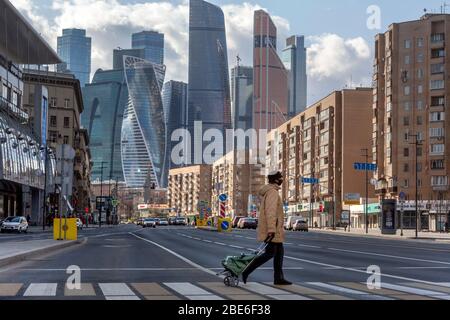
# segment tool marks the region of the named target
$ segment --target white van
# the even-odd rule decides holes
[[[302,218],[301,216],[289,216],[287,219],[286,223],[285,221],[285,227],[284,225],[285,230],[292,230],[293,228],[294,223],[299,219],[303,219]]]

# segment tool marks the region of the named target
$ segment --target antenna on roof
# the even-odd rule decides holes
[[[240,63],[242,60],[239,55],[239,53],[236,57],[237,63],[237,67],[241,66],[240,65]]]

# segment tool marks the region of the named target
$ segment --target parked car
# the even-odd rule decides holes
[[[309,231],[308,226],[308,221],[304,219],[297,219],[293,226],[293,231],[302,231],[307,232]]]
[[[186,226],[187,224],[187,222],[185,218],[176,218],[175,223],[175,225]]]
[[[257,219],[251,218],[242,218],[239,220],[238,227],[238,228],[243,229],[257,229],[258,221]]]
[[[159,224],[157,225],[164,226],[168,226],[169,224],[168,220],[166,219],[159,219]]]
[[[160,219],[158,218],[154,218],[156,224],[158,227],[160,223]]]
[[[1,232],[6,232],[11,231],[15,232],[22,233],[22,232],[27,233],[28,229],[28,223],[25,217],[19,216],[17,217],[9,217],[4,220],[1,227]]]
[[[77,229],[81,229],[83,228],[83,224],[80,218],[77,218],[76,221]]]
[[[0,219],[0,228],[2,226],[4,219]]]
[[[297,220],[306,220],[301,218],[303,217],[299,216],[289,216],[286,221],[284,226],[285,230],[293,230],[293,227]]]
[[[143,228],[148,228],[148,227],[152,228],[156,228],[156,220],[152,218],[148,218],[143,220],[143,225],[142,223]]]
[[[232,221],[232,228],[237,228],[238,226],[238,222],[239,224],[240,219],[245,218],[247,217],[241,216],[236,216]]]

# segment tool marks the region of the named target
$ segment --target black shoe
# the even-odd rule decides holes
[[[242,280],[245,285],[247,282],[248,277],[249,275],[245,273],[242,273]]]
[[[292,283],[284,279],[280,280],[278,280],[274,281],[274,285],[288,286],[293,284]]]

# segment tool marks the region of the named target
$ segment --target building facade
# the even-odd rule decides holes
[[[40,128],[30,126],[32,122],[31,116],[23,109],[24,92],[23,71],[19,65],[43,65],[56,64],[62,62],[57,55],[30,24],[12,5],[9,1],[1,0],[0,5],[0,34],[0,151],[1,158],[0,175],[0,218],[5,218],[9,216],[25,216],[30,215],[32,224],[42,223],[45,182],[45,176],[47,175],[47,185],[54,184],[55,168],[55,155],[50,156],[46,166],[45,157],[45,143],[42,143],[41,133],[45,132],[45,121],[40,121]],[[48,100],[44,96],[42,109],[46,110]],[[40,116],[45,120],[45,112]],[[35,135],[34,131],[39,131],[39,135]]]
[[[212,167],[212,194],[211,203],[215,214],[219,215],[219,201],[218,199],[221,194],[227,194],[228,198],[226,205],[226,215],[230,217],[243,216],[248,216],[253,214],[253,207],[259,208],[259,197],[258,193],[265,183],[265,177],[262,173],[260,166],[250,164],[248,151],[243,150],[239,151],[234,151],[229,153],[215,162]]]
[[[143,31],[141,32],[132,34],[132,49],[144,49],[144,56],[140,57],[155,64],[164,65],[164,34],[158,32],[152,31]],[[136,56],[133,53],[132,56]]]
[[[170,160],[170,165],[169,169],[174,169],[181,166],[180,164],[174,163],[172,157],[172,152],[174,149],[175,145],[179,143],[178,141],[172,142],[172,134],[179,129],[186,129],[187,117],[187,102],[188,86],[185,82],[169,81],[164,84],[162,95],[165,117],[165,121],[167,129],[167,156]]]
[[[125,76],[129,92],[129,101],[125,111],[122,126],[122,139],[121,146],[123,174],[128,187],[140,188],[151,186],[155,188],[163,188],[167,186],[169,163],[166,141],[167,131],[161,94],[165,75],[165,66],[154,64],[145,60],[133,57],[125,57],[124,61],[125,67]]]
[[[77,79],[80,80],[81,87],[83,87],[90,82],[91,64],[91,38],[86,36],[86,30],[80,29],[64,29],[62,32],[62,36],[58,37],[57,42],[57,53],[63,61],[63,63],[57,65],[57,72],[65,72],[74,74]]]
[[[253,65],[254,71],[253,126],[256,130],[265,129],[270,131],[278,127],[288,120],[288,72],[285,67],[277,52],[277,29],[270,16],[264,10],[259,10],[254,12],[254,42]]]
[[[358,88],[357,89],[337,91],[312,105],[304,111],[268,134],[267,167],[271,170],[281,170],[285,178],[281,194],[290,214],[295,215],[300,215],[309,220],[310,226],[324,227],[346,222],[341,214],[345,206],[345,202],[356,195],[358,202],[365,197],[365,190],[366,184],[365,173],[354,171],[354,163],[365,161],[360,150],[370,148],[371,136],[367,129],[371,124],[371,88]],[[358,228],[364,226],[363,216],[352,219],[352,226]],[[370,228],[378,228],[378,216],[369,217]],[[319,183],[304,183],[303,178],[317,178]],[[368,197],[374,198],[374,187],[370,185]]]
[[[445,44],[450,34],[450,14],[426,14],[419,20],[392,24],[386,32],[376,36],[375,45],[373,108],[373,156],[380,168],[374,177],[378,180],[377,193],[381,198],[397,198],[402,192],[409,201],[416,199],[416,186],[418,202],[428,204],[419,208],[420,217],[416,217],[415,209],[405,212],[403,224],[406,228],[415,228],[417,219],[419,229],[442,230],[449,218],[450,211],[443,209],[430,209],[437,203],[450,197],[449,187],[450,163],[450,142],[447,138],[450,134],[450,113],[445,110],[450,96],[450,86],[446,74],[450,68],[450,64],[446,58],[450,53],[450,47]]]
[[[199,214],[199,205],[201,201],[211,206],[211,187],[212,167],[209,165],[198,165],[194,166],[181,168],[170,170],[169,174],[168,199],[169,208],[174,212],[180,215],[190,216],[192,217]]]
[[[25,70],[23,75],[24,85],[24,90],[23,107],[29,115],[33,115],[32,120],[34,126],[34,120],[40,116],[41,110],[34,107],[40,105],[40,99],[36,96],[43,85],[46,88],[48,93],[49,106],[47,114],[48,119],[46,136],[48,145],[55,152],[58,145],[70,145],[75,151],[75,157],[73,167],[72,196],[70,200],[71,204],[77,213],[81,213],[90,206],[91,188],[90,180],[91,170],[91,156],[89,148],[89,136],[86,130],[82,127],[80,116],[84,109],[81,91],[80,82],[72,75],[60,73],[39,71],[35,70]]]
[[[241,129],[245,131],[249,129],[253,128],[253,67],[237,66],[231,70],[231,104],[232,114],[233,130]]]
[[[191,135],[193,144],[204,147],[202,137],[197,135],[198,140],[194,140],[194,122],[202,122],[202,134],[209,129],[217,129],[225,136],[226,129],[231,129],[231,118],[230,91],[225,24],[223,11],[218,7],[202,0],[190,0],[189,34],[189,75],[188,110],[188,128]]]
[[[306,109],[307,105],[307,72],[306,68],[307,52],[305,46],[305,41],[304,36],[290,36],[286,41],[286,47],[283,51],[282,57],[284,65],[288,72],[289,95],[288,104],[288,116],[290,120],[293,117]]]

